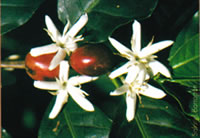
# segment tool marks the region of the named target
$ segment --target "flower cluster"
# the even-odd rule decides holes
[[[49,116],[50,119],[54,119],[58,114],[61,110],[64,104],[67,103],[69,95],[70,95],[75,102],[82,108],[87,111],[94,111],[94,108],[92,104],[84,97],[89,95],[83,90],[80,87],[81,84],[89,82],[97,79],[97,77],[91,77],[82,75],[80,76],[75,76],[68,78],[69,74],[69,62],[64,60],[66,55],[70,55],[77,47],[77,43],[75,42],[82,41],[83,39],[82,35],[78,36],[76,36],[81,29],[85,26],[88,20],[88,18],[87,14],[83,14],[80,18],[69,30],[70,22],[68,21],[65,27],[62,36],[60,33],[57,29],[52,21],[49,16],[45,16],[45,20],[47,28],[46,30],[48,34],[51,38],[53,42],[54,43],[34,48],[32,48],[30,52],[31,56],[36,57],[43,55],[52,53],[56,53],[52,60],[51,60],[48,70],[54,70],[59,64],[59,77],[55,79],[57,80],[55,81],[50,81],[36,80],[34,81],[34,85],[36,88],[53,91],[53,90],[57,92],[50,92],[51,94],[56,95],[57,95],[55,104]]]
[[[146,82],[150,77],[155,75],[158,73],[160,73],[166,77],[170,78],[171,76],[169,71],[163,64],[156,60],[154,59],[158,56],[152,55],[163,49],[168,47],[173,44],[173,41],[167,40],[168,41],[163,41],[153,44],[152,45],[152,40],[145,48],[141,49],[141,27],[139,22],[135,20],[132,26],[133,32],[133,34],[131,40],[131,50],[114,39],[110,37],[109,36],[109,40],[115,49],[120,53],[122,57],[125,57],[129,61],[114,71],[108,76],[112,79],[113,79],[124,74],[127,74],[122,86],[118,88],[114,91],[109,94],[112,95],[121,95],[125,93],[126,93],[126,99],[127,107],[126,116],[128,121],[130,121],[134,119],[136,103],[136,99],[137,95],[141,94],[152,98],[158,99],[163,98],[166,94],[161,90],[152,86]]]
[[[147,83],[149,79],[159,73],[170,79],[171,76],[169,70],[161,63],[154,58],[158,58],[154,54],[168,47],[173,44],[173,41],[168,40],[159,42],[153,44],[153,40],[145,47],[141,49],[141,26],[139,22],[135,20],[132,26],[133,34],[131,40],[131,50],[113,38],[109,37],[108,39],[112,45],[120,54],[120,55],[129,61],[109,74],[110,79],[114,79],[125,74],[126,74],[125,78],[121,80],[123,84],[115,90],[110,93],[111,96],[121,95],[126,93],[126,101],[127,107],[126,116],[128,121],[132,121],[135,115],[136,107],[137,95],[140,99],[140,94],[153,98],[158,99],[163,98],[166,94],[162,90],[155,87]],[[94,111],[93,105],[84,97],[89,95],[79,87],[80,85],[98,79],[98,77],[93,77],[82,75],[69,77],[69,72],[70,66],[68,61],[64,60],[66,55],[70,56],[70,54],[78,47],[76,42],[84,40],[83,39],[82,35],[76,36],[79,32],[86,24],[88,20],[87,14],[83,14],[80,18],[69,30],[70,25],[69,20],[65,27],[62,36],[55,26],[51,19],[47,16],[45,16],[45,20],[47,28],[46,30],[48,34],[54,43],[43,46],[31,49],[30,53],[32,57],[37,57],[45,54],[56,53],[49,65],[48,70],[54,70],[59,64],[59,74],[55,81],[34,80],[34,86],[37,88],[46,90],[50,90],[50,93],[57,96],[55,104],[49,116],[52,119],[56,117],[61,110],[64,104],[67,103],[69,94],[75,102],[82,108],[87,111]]]

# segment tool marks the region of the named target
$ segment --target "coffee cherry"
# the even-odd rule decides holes
[[[55,70],[50,71],[48,68],[50,64],[51,60],[52,60],[56,53],[46,54],[35,57],[34,57],[30,55],[32,54],[28,53],[25,59],[25,63],[27,75],[28,74],[32,79],[37,80],[55,80],[56,77],[58,77],[59,71],[59,66],[54,69]]]
[[[110,70],[113,66],[114,64],[113,59],[114,55],[113,55],[111,50],[107,47],[105,45],[101,45],[87,44],[88,45],[84,45],[78,48],[71,54],[70,59],[70,64],[74,70],[80,74],[85,75],[94,76],[98,76],[104,74]]]

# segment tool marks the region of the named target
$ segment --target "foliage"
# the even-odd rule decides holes
[[[87,112],[83,110],[70,98],[68,102],[64,107],[57,118],[52,120],[48,119],[48,116],[56,99],[50,97],[47,91],[37,90],[32,85],[32,80],[22,71],[15,70],[12,72],[2,69],[2,94],[3,98],[2,119],[2,124],[5,132],[4,137],[37,137],[41,138],[45,137],[52,138],[75,137],[79,138],[104,137],[118,138],[123,137],[181,137],[194,137],[200,135],[198,128],[200,121],[200,108],[199,81],[200,77],[199,70],[199,25],[198,0],[170,0],[166,1],[150,0],[60,0],[56,1],[52,0],[48,1],[42,0],[14,0],[10,1],[2,0],[1,3],[2,10],[1,15],[2,60],[8,60],[7,57],[12,54],[19,54],[22,61],[31,48],[50,43],[52,43],[43,28],[46,28],[44,21],[44,16],[49,15],[53,20],[58,29],[62,30],[68,19],[72,25],[78,20],[83,13],[88,13],[89,21],[81,32],[84,36],[84,43],[103,43],[110,48],[116,53],[108,41],[108,37],[112,35],[121,42],[129,46],[132,33],[131,26],[135,18],[142,24],[142,45],[146,45],[154,35],[154,41],[174,40],[174,45],[158,54],[158,60],[163,62],[171,70],[172,76],[171,80],[159,75],[149,82],[162,89],[167,93],[166,97],[160,100],[155,100],[141,95],[141,104],[138,100],[135,120],[131,122],[127,122],[125,115],[126,107],[124,96],[113,97],[108,94],[115,89],[116,84],[108,78],[108,75],[103,75],[96,81],[83,85],[82,88],[89,93],[88,99],[95,105],[95,112]],[[24,121],[18,122],[9,122],[14,119]],[[125,61],[120,59],[117,67]],[[32,121],[32,125],[24,125]],[[21,102],[25,100],[28,104]],[[73,70],[70,75],[74,74]],[[21,127],[17,128],[18,124]]]

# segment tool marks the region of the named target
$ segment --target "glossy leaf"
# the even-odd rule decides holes
[[[198,13],[196,13],[191,21],[187,25],[179,34],[172,48],[171,48],[169,60],[173,70],[173,74],[174,80],[171,81],[176,82],[186,86],[193,87],[198,87],[199,77],[199,42],[198,23],[198,17],[199,19]]]
[[[196,94],[193,89],[193,97],[189,104],[190,112],[189,110],[189,115],[199,122],[200,122],[200,106],[199,102],[200,100],[200,96],[197,92],[199,91],[197,89]]]
[[[44,0],[36,1],[38,0],[29,1],[31,0],[2,0],[1,3],[1,34],[4,34],[22,25],[28,21],[40,5]]]
[[[114,90],[115,89],[115,85],[112,82],[108,77],[107,75],[102,75],[95,81],[91,82],[89,88],[87,85],[87,92],[90,92],[90,96],[94,97],[94,104],[104,112],[108,117],[112,119],[114,118],[117,111],[118,105],[118,104],[122,104],[119,101],[119,99],[122,97],[116,96],[117,97],[111,96],[110,97],[110,92]],[[119,82],[115,82],[115,84],[117,83]],[[113,82],[116,81],[115,79]],[[122,112],[121,110],[120,112]]]
[[[91,83],[96,84],[96,87],[102,91],[104,93],[109,95],[109,92],[113,90],[114,88],[115,90],[115,87],[110,78],[106,75],[103,75],[99,77],[100,78],[95,81]],[[108,85],[105,85],[106,84]],[[102,87],[103,86],[105,87]]]
[[[44,116],[40,127],[39,134],[39,138],[45,138],[43,137],[54,138],[61,138],[68,137],[66,138],[77,137],[83,138],[96,137],[103,137],[107,138],[109,134],[111,125],[111,119],[110,121],[103,112],[102,112],[97,108],[95,108],[95,112],[87,112],[83,110],[75,103],[70,98],[68,102],[63,109],[61,113],[53,120],[48,119],[49,114],[53,104],[54,104],[54,100],[52,100],[52,102],[46,112]]]
[[[155,8],[157,4],[157,0],[156,1],[132,0],[133,1],[127,0],[120,0],[116,1],[110,0],[85,0],[81,1],[77,0],[59,0],[58,3],[58,14],[61,21],[65,24],[67,22],[68,18],[73,25],[79,17],[85,12],[89,14],[89,20],[87,26],[86,24],[87,29],[87,33],[85,37],[86,40],[92,42],[101,42],[107,40],[108,35],[111,35],[112,31],[121,25],[129,22],[135,19],[143,19],[151,16],[151,15]]]
[[[111,134],[112,137],[136,137],[140,138],[145,137],[153,138],[158,137],[174,137],[172,138],[179,137],[190,137],[193,135],[192,126],[192,122],[188,121],[186,117],[173,106],[162,100],[157,100],[145,97],[142,97],[142,104],[139,104],[139,108],[137,110],[135,118],[131,123],[127,123],[126,119],[125,121],[124,119],[125,113],[124,111],[123,116],[122,115],[117,117],[113,122],[113,124],[114,124],[118,122],[121,122],[117,124],[121,127],[112,131]]]

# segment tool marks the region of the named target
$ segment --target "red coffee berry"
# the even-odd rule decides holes
[[[98,76],[104,74],[110,70],[113,66],[114,65],[113,58],[114,56],[112,52],[109,48],[104,45],[90,44],[86,44],[88,45],[84,45],[78,48],[71,54],[70,59],[70,64],[74,70],[80,74],[85,75],[94,76]]]
[[[37,80],[55,80],[56,76],[57,78],[59,74],[59,66],[54,69],[55,70],[50,71],[48,68],[50,64],[51,60],[52,60],[56,53],[46,54],[35,57],[34,57],[30,55],[32,54],[28,53],[25,59],[25,63],[27,75],[28,74],[32,79]]]

